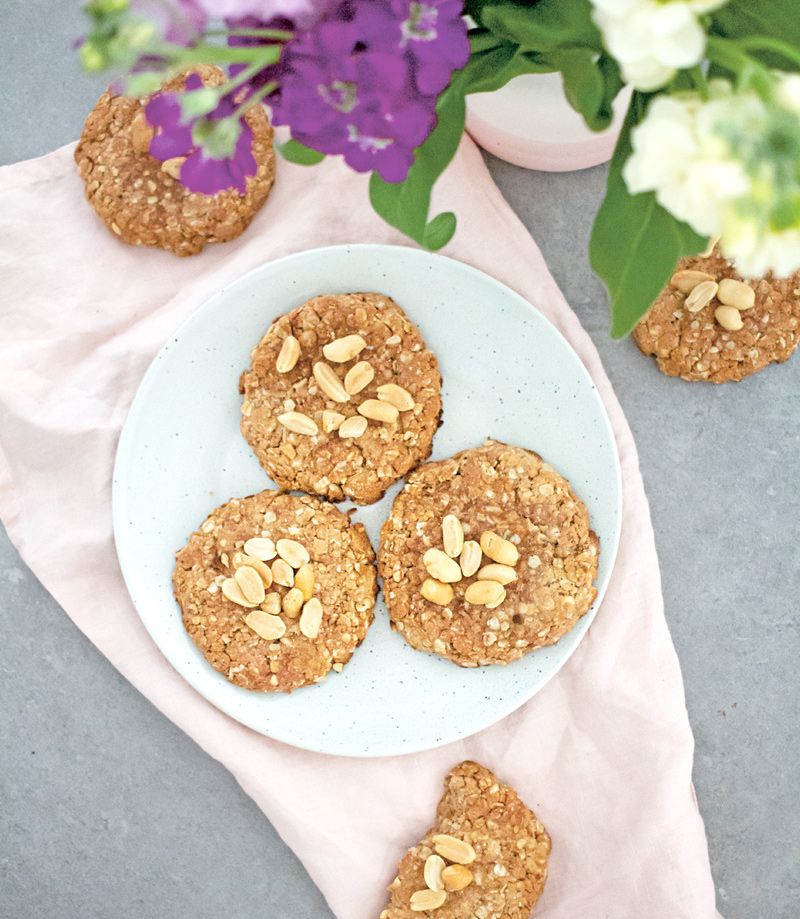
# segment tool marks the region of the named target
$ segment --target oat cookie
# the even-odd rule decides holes
[[[800,272],[784,280],[769,276],[756,280],[744,280],[715,247],[709,256],[696,256],[680,260],[672,279],[634,330],[633,337],[643,354],[655,356],[660,370],[669,376],[679,376],[688,381],[709,381],[717,383],[742,380],[773,362],[783,362],[792,354],[800,339]],[[742,282],[754,291],[754,297],[735,284],[731,280]]]
[[[251,367],[241,376],[240,389],[243,394],[241,431],[266,471],[282,488],[315,493],[337,502],[347,498],[364,505],[377,501],[388,487],[429,455],[441,415],[440,378],[436,357],[427,349],[418,329],[394,301],[379,292],[317,296],[274,322],[251,354]]]
[[[253,134],[253,153],[259,167],[256,175],[247,179],[247,193],[243,196],[233,189],[208,196],[188,191],[171,173],[179,164],[168,160],[164,165],[147,152],[152,132],[145,119],[143,100],[119,95],[109,89],[100,98],[85,122],[80,140],[75,151],[75,159],[85,186],[86,197],[109,229],[126,243],[162,248],[181,256],[197,254],[209,243],[231,241],[242,233],[265,202],[274,180],[275,164],[271,126],[263,106],[253,106],[245,116]],[[223,72],[214,66],[200,65],[191,69],[201,76],[206,85],[220,85],[224,80]],[[167,91],[181,89],[188,74],[182,74],[165,83],[163,89]]]
[[[333,505],[308,496],[291,496],[270,490],[249,497],[234,499],[214,510],[177,554],[173,585],[187,631],[212,666],[237,685],[257,691],[287,691],[322,680],[331,669],[340,671],[363,640],[372,621],[377,586],[373,551],[362,525],[353,523]]]
[[[397,876],[389,887],[390,900],[379,919],[413,919],[422,913],[441,919],[528,919],[544,888],[551,842],[544,827],[511,787],[500,782],[491,771],[475,762],[465,761],[450,771],[445,780],[445,791],[437,807],[436,823],[425,835],[421,842],[410,849],[400,862]]]
[[[463,666],[471,667],[512,661],[539,647],[555,643],[587,612],[597,593],[593,585],[598,569],[598,538],[590,528],[588,511],[563,477],[532,451],[488,440],[482,447],[466,450],[448,459],[424,465],[409,477],[382,529],[378,569],[384,580],[384,593],[393,626],[415,649],[435,652]]]

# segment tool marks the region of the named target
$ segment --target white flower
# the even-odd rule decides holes
[[[675,216],[691,225],[697,232],[708,236],[717,234],[722,220],[721,210],[729,199],[746,194],[750,184],[741,166],[735,159],[729,157],[714,135],[701,130],[701,116],[705,114],[702,101],[694,94],[659,96],[652,103],[645,119],[632,133],[633,153],[625,165],[623,175],[629,190],[634,194],[645,191],[655,191],[658,202]]]
[[[734,92],[729,82],[712,80],[707,101],[692,93],[656,97],[651,104],[644,121],[633,130],[631,140],[633,152],[623,168],[623,177],[631,194],[653,190],[660,205],[703,236],[720,236],[722,251],[735,262],[737,269],[746,276],[760,276],[771,270],[781,277],[800,269],[800,209],[787,227],[786,211],[793,215],[800,193],[800,141],[795,142],[800,135],[800,78],[793,75],[779,75],[773,97],[766,101],[753,92]]]
[[[800,74],[792,73],[781,74],[781,78],[776,93],[776,97],[779,104],[787,110],[795,114],[800,115]]]
[[[619,63],[625,80],[639,90],[650,91],[661,87],[673,77],[676,70],[693,66],[702,60],[707,36],[698,20],[698,16],[723,4],[726,0],[670,0],[663,2],[656,0],[591,0],[594,7],[593,18],[602,33],[606,49]]]

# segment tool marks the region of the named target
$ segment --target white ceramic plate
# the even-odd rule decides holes
[[[619,464],[609,422],[594,385],[575,353],[552,325],[524,299],[490,277],[459,262],[408,248],[373,245],[352,245],[313,250],[265,264],[218,293],[197,310],[163,348],[141,382],[120,439],[114,473],[113,516],[118,556],[131,597],[148,631],[171,664],[204,697],[238,721],[277,740],[323,753],[358,756],[384,756],[424,750],[467,736],[501,719],[535,694],[569,658],[590,625],[608,583],[617,548],[620,520]],[[535,652],[506,667],[464,669],[435,656],[412,650],[390,627],[382,597],[367,638],[341,674],[332,673],[323,683],[284,695],[254,693],[235,686],[211,668],[186,634],[170,587],[175,552],[212,509],[230,498],[273,487],[239,433],[238,375],[249,365],[249,353],[275,317],[322,293],[374,290],[391,295],[408,313],[440,360],[443,377],[444,423],[435,437],[433,458],[442,458],[492,437],[536,450],[566,476],[587,506],[600,542],[598,598],[590,612],[555,646]],[[400,486],[396,484],[381,502],[356,512],[377,549],[379,529]]]

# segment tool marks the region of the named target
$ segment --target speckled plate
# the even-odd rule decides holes
[[[263,265],[212,297],[194,313],[157,356],[141,383],[120,439],[114,473],[113,518],[119,560],[131,597],[148,631],[171,664],[204,697],[232,717],[267,736],[302,748],[337,755],[383,756],[413,752],[441,745],[474,733],[506,716],[540,690],[568,659],[590,626],[608,583],[618,544],[621,493],[618,458],[608,418],[590,377],[572,349],[550,323],[524,299],[490,277],[459,262],[409,248],[355,244],[309,251]],[[492,437],[534,449],[566,476],[587,506],[601,545],[597,601],[587,615],[559,643],[505,667],[463,669],[437,657],[412,650],[390,627],[381,597],[367,638],[341,674],[332,673],[323,683],[285,695],[259,694],[234,686],[208,665],[185,631],[170,587],[175,552],[212,509],[233,496],[243,496],[273,486],[239,433],[239,375],[249,362],[249,353],[274,318],[317,294],[371,290],[387,293],[407,310],[440,360],[443,377],[444,422],[435,439],[433,458],[443,458]],[[356,510],[377,549],[379,530],[400,485],[377,504]]]

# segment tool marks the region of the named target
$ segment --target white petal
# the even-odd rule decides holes
[[[649,17],[652,32],[653,52],[664,65],[676,68],[692,67],[702,59],[705,46],[706,34],[690,10],[682,3],[673,2],[662,6]]]

